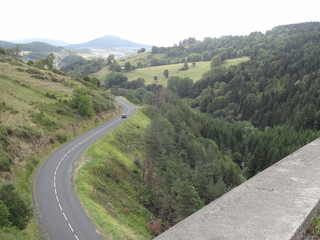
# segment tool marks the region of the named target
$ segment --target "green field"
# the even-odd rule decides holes
[[[202,75],[206,72],[210,70],[210,61],[205,62],[197,62],[193,67],[192,63],[188,63],[189,69],[185,71],[178,71],[183,65],[182,63],[176,64],[165,65],[150,67],[140,68],[123,74],[128,77],[128,80],[131,81],[138,79],[136,78],[141,78],[145,79],[145,83],[146,85],[154,83],[161,84],[165,86],[167,85],[167,79],[164,77],[163,72],[167,68],[169,72],[169,76],[178,76],[183,78],[188,77],[192,79],[193,81],[197,81],[201,79]],[[222,66],[228,67],[232,65],[237,65],[242,62],[249,60],[249,57],[244,57],[242,58],[230,59],[223,62]],[[106,67],[94,75],[102,80],[102,84],[104,84],[103,80],[109,72],[108,67]],[[138,60],[131,56],[134,62]],[[158,80],[154,80],[155,75]],[[125,60],[126,61],[130,61],[130,58]]]
[[[105,239],[128,239],[135,240],[152,238],[146,227],[151,213],[139,203],[139,198],[146,196],[141,181],[142,174],[139,166],[142,166],[144,133],[151,120],[140,111],[138,111],[122,125],[115,129],[104,138],[95,143],[90,147],[85,155],[83,155],[78,164],[83,166],[75,173],[75,181],[76,191],[81,203],[87,211],[96,226]]]

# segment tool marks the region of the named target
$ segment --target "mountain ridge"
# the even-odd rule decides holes
[[[121,37],[111,35],[107,35],[102,37],[91,40],[83,43],[66,45],[66,48],[72,48],[70,49],[79,48],[85,48],[90,47],[107,49],[118,48],[129,47],[140,48],[144,47],[147,48],[151,48],[151,46],[146,44],[136,43],[132,41],[120,38]]]

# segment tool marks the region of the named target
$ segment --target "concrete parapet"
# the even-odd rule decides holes
[[[317,139],[288,156],[206,206],[171,228],[154,239],[157,240],[247,240],[293,240],[302,239],[309,225],[312,218],[319,207],[320,191],[320,139]]]

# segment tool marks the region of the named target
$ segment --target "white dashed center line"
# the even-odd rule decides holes
[[[90,139],[99,134],[116,123],[117,122],[115,122],[111,124],[102,128],[88,137],[84,140],[83,140],[68,151],[61,159],[56,167],[54,174],[53,183],[56,200],[61,212],[65,219],[72,233],[74,233],[74,230],[65,213],[61,205],[58,195],[57,185],[56,183],[57,177],[57,173],[59,168],[61,164],[68,155],[69,154],[81,145]],[[75,239],[78,240],[80,239],[78,237],[75,233],[74,235]]]

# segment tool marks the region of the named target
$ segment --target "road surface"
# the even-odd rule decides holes
[[[38,219],[40,224],[41,230],[46,239],[55,240],[101,240],[102,238],[96,230],[86,215],[79,202],[73,189],[72,174],[76,159],[93,143],[97,140],[106,135],[109,131],[118,126],[125,120],[119,116],[91,130],[85,134],[64,145],[51,154],[40,169],[35,184],[35,189],[34,198],[37,210]],[[125,114],[129,117],[135,112],[136,107],[117,97],[116,101],[122,105]]]

